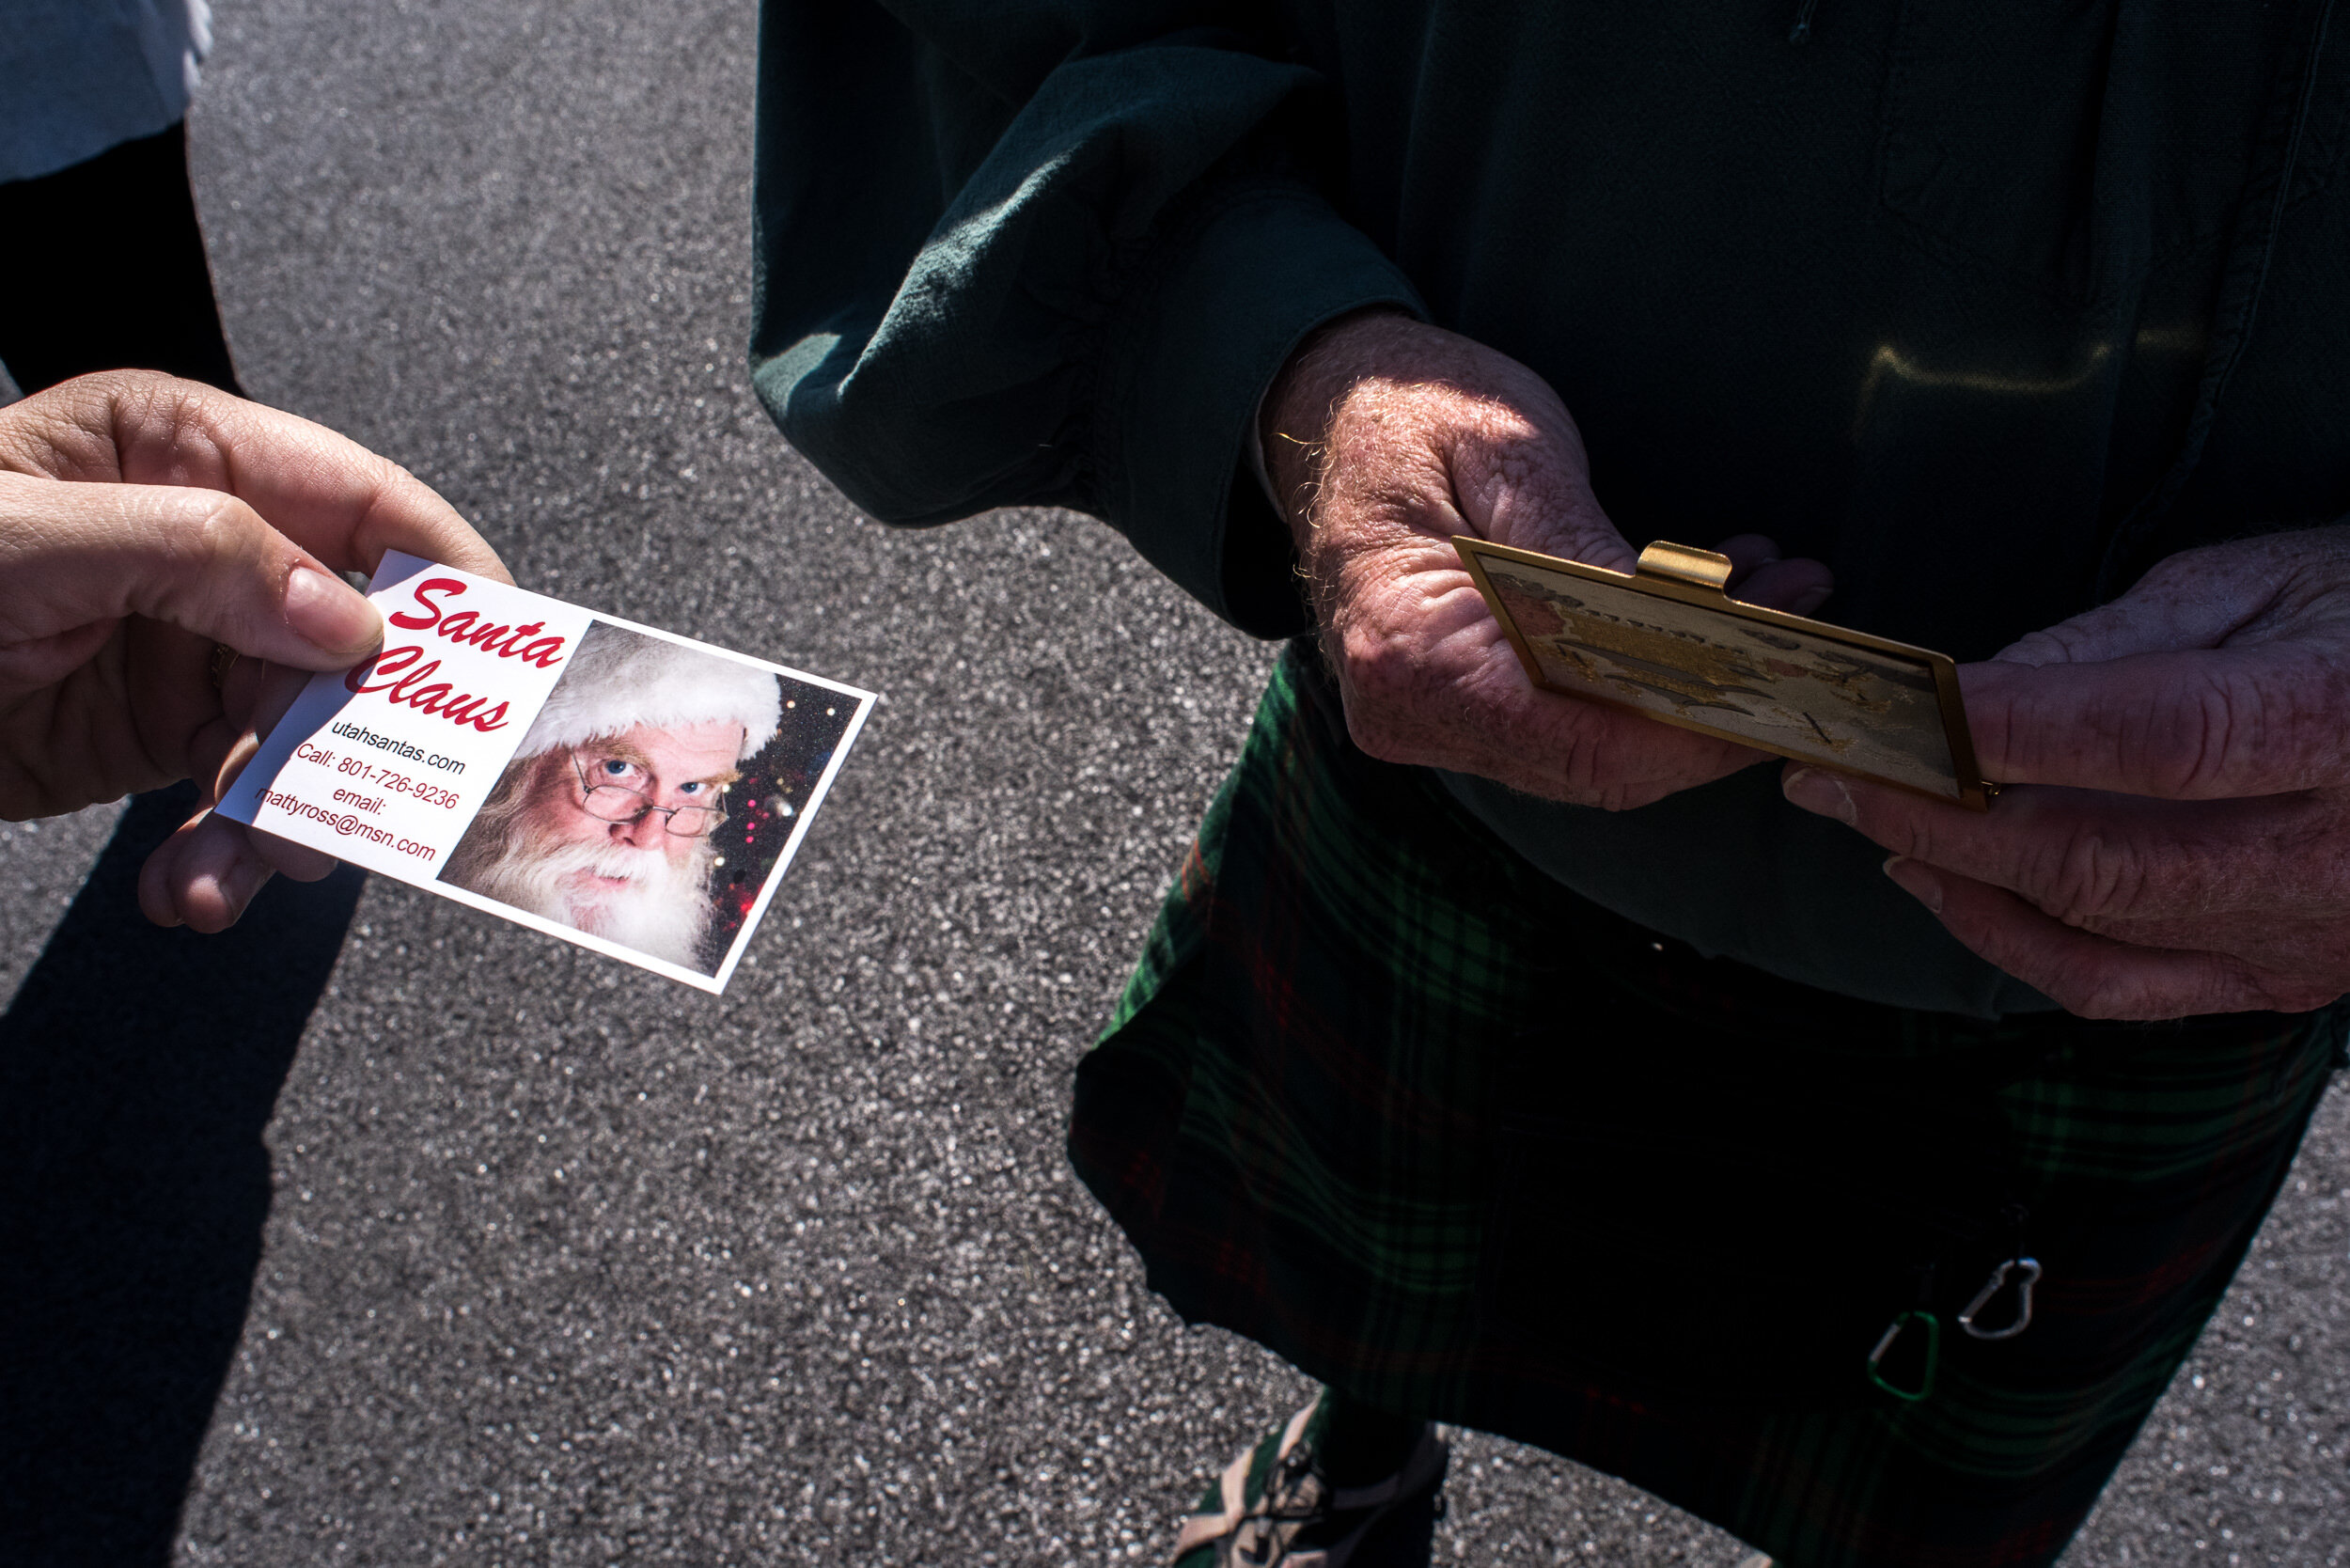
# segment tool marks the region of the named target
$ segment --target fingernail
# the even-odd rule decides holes
[[[251,855],[240,855],[227,868],[198,871],[189,878],[180,904],[194,907],[195,920],[182,920],[206,934],[215,933],[236,923],[272,873],[270,868]]]
[[[1943,890],[1939,876],[1914,859],[1896,855],[1887,858],[1882,869],[1889,878],[1937,915],[1942,911]]]
[[[1833,774],[1810,768],[1798,768],[1784,780],[1782,788],[1786,798],[1800,808],[1837,818],[1847,825],[1856,825],[1856,808],[1843,782]]]
[[[364,652],[382,639],[383,624],[379,614],[364,596],[316,569],[297,565],[290,573],[285,597],[287,623],[295,633],[324,651],[335,653]]]

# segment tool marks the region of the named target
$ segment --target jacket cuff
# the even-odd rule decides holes
[[[1399,267],[1321,197],[1294,183],[1242,188],[1205,207],[1163,245],[1113,350],[1109,416],[1098,428],[1119,449],[1102,455],[1097,472],[1117,478],[1105,510],[1152,564],[1227,621],[1261,638],[1295,635],[1312,623],[1296,581],[1290,532],[1261,486],[1246,457],[1251,421],[1272,381],[1302,340],[1318,326],[1358,309],[1384,304],[1425,317],[1425,306]]]

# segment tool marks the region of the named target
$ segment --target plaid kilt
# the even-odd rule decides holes
[[[1308,645],[1292,644],[1280,660],[1240,761],[1211,808],[1113,1020],[1077,1072],[1071,1158],[1145,1259],[1151,1282],[1187,1320],[1221,1324],[1372,1405],[1501,1434],[1615,1474],[1731,1530],[1792,1568],[1963,1568],[2050,1562],[2062,1550],[2217,1304],[2275,1195],[2341,1049],[2340,1016],[2250,1014],[2152,1026],[2023,1016],[1997,1024],[1858,1003],[1700,955],[1577,899],[1499,843],[1424,771],[1375,762],[1347,741],[1336,697]],[[2044,1265],[2029,1328],[2010,1339],[1971,1338],[1954,1320],[2004,1260],[2027,1254]],[[1878,1372],[1908,1400],[1872,1382],[1868,1354],[1904,1312],[1913,1317]],[[1977,1320],[1997,1328],[2016,1315],[2010,1289]]]

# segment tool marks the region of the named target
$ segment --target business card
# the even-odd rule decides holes
[[[315,675],[216,808],[218,814],[714,994],[723,991],[877,698],[861,689],[599,613],[400,553],[386,555],[368,591],[387,622],[384,650],[349,671]]]

